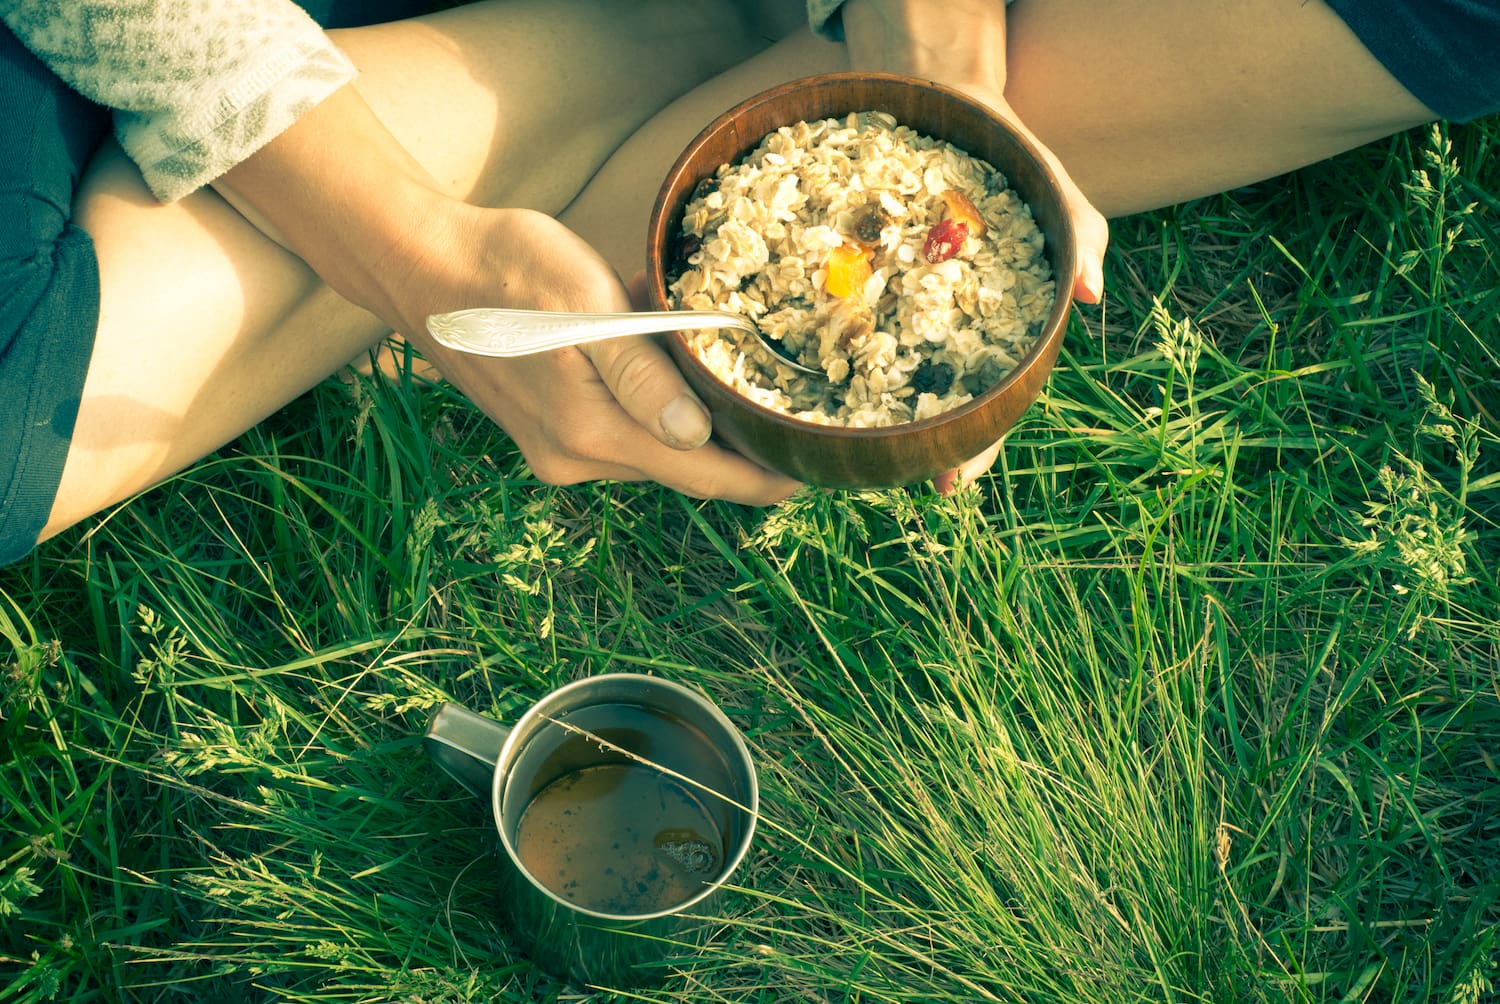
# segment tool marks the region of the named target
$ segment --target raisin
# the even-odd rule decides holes
[[[948,260],[958,253],[968,235],[968,228],[966,224],[950,219],[945,219],[933,226],[924,242],[923,255],[928,263],[935,264]]]
[[[890,223],[890,217],[878,203],[871,202],[862,206],[854,213],[852,225],[853,236],[862,244],[873,245],[879,242],[882,230]]]
[[[702,247],[702,241],[698,236],[690,232],[685,232],[680,234],[671,247],[672,252],[665,269],[666,278],[670,281],[674,281],[692,266],[688,259]]]
[[[954,380],[954,371],[952,365],[945,363],[924,362],[912,373],[911,386],[919,393],[930,393],[941,396],[949,392]]]

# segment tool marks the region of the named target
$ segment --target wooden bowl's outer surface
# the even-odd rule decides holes
[[[932,83],[886,74],[852,72],[826,75],[788,83],[749,99],[712,123],[685,149],[664,182],[649,225],[647,278],[653,309],[669,309],[665,272],[680,231],[681,218],[695,185],[722,165],[738,161],[771,132],[784,125],[870,110],[885,111],[920,134],[943,139],[996,167],[1029,206],[1046,239],[1046,249],[1060,292],[1036,345],[1015,370],[987,392],[955,410],[923,421],[882,428],[850,429],[813,425],[745,400],[713,375],[688,347],[682,332],[668,336],[667,345],[687,381],[709,406],[717,437],[755,462],[805,482],[831,488],[858,489],[899,486],[928,479],[978,455],[1001,438],[1035,400],[1055,360],[1070,311],[1069,297],[1076,253],[1072,227],[1054,176],[1029,143],[999,122],[989,110],[956,92]]]

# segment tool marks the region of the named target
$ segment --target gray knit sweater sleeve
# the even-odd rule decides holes
[[[116,135],[158,199],[170,202],[204,185],[255,152],[312,107],[355,76],[355,68],[299,6],[288,0],[0,0],[0,17],[51,70],[82,94],[114,110]]]

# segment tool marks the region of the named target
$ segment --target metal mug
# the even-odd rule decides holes
[[[758,779],[742,735],[714,704],[684,685],[642,674],[609,673],[576,681],[547,694],[510,727],[449,702],[436,712],[423,739],[428,755],[471,792],[489,800],[501,843],[498,883],[511,930],[534,961],[557,976],[584,984],[620,986],[643,985],[664,975],[663,959],[690,946],[702,928],[687,911],[701,910],[738,867],[750,847],[758,811]],[[680,901],[652,903],[641,908],[606,902],[584,903],[547,883],[523,859],[517,847],[524,813],[551,784],[568,785],[594,767],[616,773],[643,768],[673,788],[675,798],[694,798],[719,838],[718,867],[686,883],[678,869]],[[620,863],[606,850],[570,867],[603,870]]]

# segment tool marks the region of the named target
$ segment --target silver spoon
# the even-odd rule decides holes
[[[777,361],[794,370],[824,378],[825,373],[789,358],[773,340],[767,339],[750,319],[736,313],[712,310],[615,313],[572,313],[500,308],[472,308],[428,316],[427,329],[437,342],[452,349],[491,357],[516,357],[613,337],[684,330],[733,328],[755,336]]]

